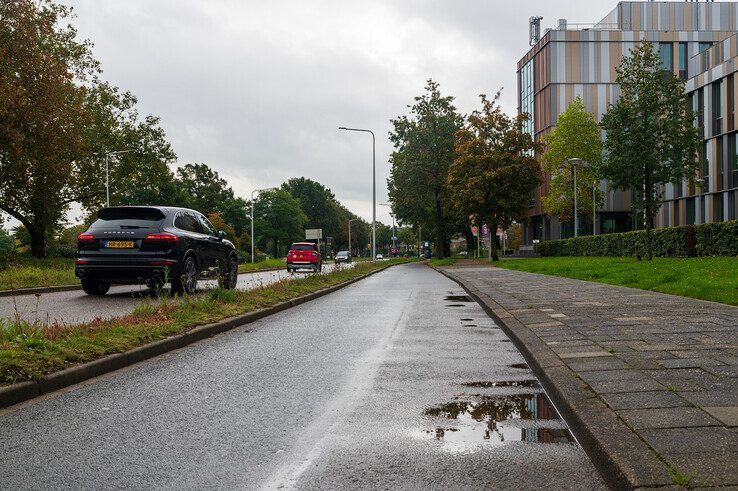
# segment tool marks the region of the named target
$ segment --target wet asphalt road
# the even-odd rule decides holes
[[[0,297],[0,318],[11,318],[17,315],[31,322],[38,320],[42,322],[71,324],[90,321],[98,317],[105,319],[130,313],[142,300],[152,295],[144,285],[122,285],[112,287],[104,297],[87,296],[82,290],[48,293],[37,295],[24,295],[13,297]],[[285,269],[243,274],[239,275],[237,289],[247,290],[292,277],[300,277],[307,274],[314,274],[306,270],[299,271],[293,275],[288,274]],[[199,281],[199,289],[216,287],[216,281]],[[323,264],[323,274],[327,273],[335,269],[335,263]],[[354,264],[344,265],[340,267],[350,267]]]
[[[405,488],[588,489],[604,487],[598,475],[524,365],[523,358],[477,304],[466,301],[459,286],[422,264],[408,264],[388,269],[337,292],[166,355],[0,413],[0,488],[203,488]]]

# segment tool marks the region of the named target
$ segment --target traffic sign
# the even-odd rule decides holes
[[[305,236],[306,240],[318,240],[322,239],[322,229],[306,229],[305,232]]]

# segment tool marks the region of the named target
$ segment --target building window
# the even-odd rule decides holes
[[[661,68],[668,71],[673,71],[673,47],[672,43],[659,43],[659,52]]]
[[[710,164],[708,158],[708,151],[707,142],[703,142],[700,158],[701,166],[701,176],[700,176],[703,181],[700,187],[700,194],[704,193],[709,192],[709,172]]]
[[[720,222],[724,221],[724,213],[723,198],[722,193],[713,196],[713,222]]]
[[[688,46],[686,42],[680,42],[678,47],[679,65],[679,78],[682,80],[687,80],[688,66],[688,59],[687,55],[688,51]]]
[[[699,42],[698,47],[698,52],[701,53],[707,50],[711,47],[713,43],[711,42]]]
[[[738,193],[734,192],[728,192],[728,215],[727,220],[736,220],[736,198],[738,197]]]
[[[674,210],[673,217],[672,226],[679,226],[680,224],[680,200],[675,200],[674,203]]]
[[[712,108],[713,136],[722,133],[722,84],[722,80],[712,84]]]
[[[734,134],[730,136],[731,147],[729,151],[731,166],[729,176],[730,180],[729,187],[738,187],[738,133],[734,133]]]
[[[697,105],[696,109],[697,115],[697,126],[700,130],[701,136],[705,135],[704,134],[704,88],[700,88],[697,92]]]
[[[727,131],[734,131],[734,107],[735,103],[734,98],[734,75],[730,74],[727,78],[727,112],[726,116],[727,120]]]
[[[715,139],[716,147],[716,163],[715,190],[720,191],[724,189],[723,178],[724,178],[723,161],[724,163],[723,154],[723,138],[722,136]]]
[[[696,218],[695,198],[691,197],[686,200],[686,222],[689,226],[695,224]]]

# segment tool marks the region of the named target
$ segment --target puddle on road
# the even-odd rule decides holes
[[[493,388],[496,387],[514,387],[537,388],[541,387],[537,380],[522,380],[518,381],[481,381],[467,382],[462,384],[462,385],[470,387]]]
[[[570,443],[574,440],[565,423],[561,420],[545,394],[538,394],[507,396],[483,396],[472,400],[451,402],[426,409],[424,415],[435,418],[444,418],[455,422],[452,426],[440,425],[433,429],[417,430],[412,433],[416,439],[431,439],[441,442],[444,450],[452,452],[470,453],[488,445],[496,446],[511,442]]]
[[[529,369],[529,367],[527,364],[523,363],[518,363],[514,364],[508,365],[513,368],[524,369]]]
[[[459,320],[464,321],[472,321],[475,319],[471,318],[462,318]]]
[[[461,304],[447,304],[446,307],[462,307],[465,305]]]
[[[465,324],[462,326],[467,327],[479,327],[475,324]]]
[[[474,301],[467,295],[450,295],[445,297],[445,300],[457,302],[463,302],[470,303]]]

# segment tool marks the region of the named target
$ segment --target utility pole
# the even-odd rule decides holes
[[[106,198],[106,207],[110,206],[109,178],[109,155],[117,155],[134,151],[129,149],[130,150],[124,150],[108,152],[105,153],[105,176]]]

